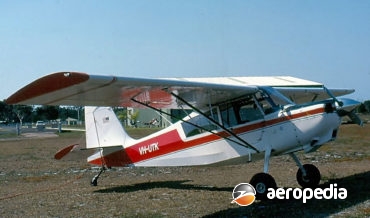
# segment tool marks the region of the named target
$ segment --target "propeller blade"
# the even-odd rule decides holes
[[[353,111],[348,114],[349,118],[353,121],[352,122],[361,126],[363,126],[363,122],[359,116]]]

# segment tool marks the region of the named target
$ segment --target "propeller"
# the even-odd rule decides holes
[[[324,89],[327,93],[334,101],[337,105],[338,109],[337,110],[338,115],[342,117],[344,116],[348,116],[352,122],[357,124],[361,126],[363,126],[363,122],[359,116],[355,113],[355,109],[362,103],[355,100],[346,98],[341,98],[339,99],[334,96],[329,89],[327,89],[324,85],[323,87]]]
[[[344,104],[336,110],[339,116],[348,116],[352,122],[357,124],[361,126],[363,126],[363,122],[359,116],[355,113],[355,109],[362,103],[351,99],[345,98],[341,98],[340,101]]]

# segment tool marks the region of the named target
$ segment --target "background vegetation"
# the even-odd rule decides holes
[[[84,121],[84,107],[68,106],[45,106],[13,105],[7,105],[4,101],[0,101],[0,123],[4,124],[21,123],[34,123],[39,120],[46,121],[51,121],[56,120],[65,121],[68,117],[76,119],[80,121]],[[362,103],[357,109],[357,113],[363,113],[365,114],[370,113],[370,99]],[[120,108],[118,107],[114,109],[118,117],[122,122],[126,121],[127,117],[127,110],[124,108]],[[139,114],[131,114],[131,119],[135,118]]]

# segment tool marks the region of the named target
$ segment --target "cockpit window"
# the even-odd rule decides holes
[[[271,87],[260,87],[259,91],[253,94],[245,96],[245,97],[214,106],[211,111],[208,112],[203,115],[192,113],[187,121],[182,123],[182,125],[184,132],[187,137],[193,136],[201,133],[216,130],[222,125],[226,128],[229,128],[249,122],[263,119],[265,114],[266,115],[270,114],[280,109],[282,105],[293,104],[291,101]],[[217,125],[208,118],[210,118],[218,123]]]
[[[256,100],[258,103],[259,108],[265,113],[263,114],[269,114],[275,111],[279,108],[278,107],[265,92],[261,91],[260,91],[255,94]]]
[[[260,119],[263,119],[263,115],[255,103],[251,103],[253,104],[247,104],[240,107],[239,112],[240,119],[240,123],[244,123]]]
[[[240,99],[231,103],[223,104],[225,105],[220,105],[221,116],[222,118],[222,122],[225,127],[231,127],[236,125],[241,124],[260,119],[263,119],[263,114],[258,106],[254,96],[253,95],[249,95],[242,99]],[[259,105],[263,102],[258,102]]]
[[[220,106],[221,115],[222,119],[222,123],[226,128],[234,126],[238,124],[238,122],[235,111],[235,106],[234,108],[233,104],[229,103],[230,104],[227,104]]]
[[[270,87],[260,87],[260,89],[264,91],[269,97],[273,103],[274,104],[277,106],[291,105],[295,104],[292,101],[275,89]]]

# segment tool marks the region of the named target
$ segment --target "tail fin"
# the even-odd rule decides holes
[[[126,147],[130,141],[134,140],[127,134],[114,112],[112,108],[108,107],[90,107],[86,106],[85,109],[85,116],[86,138],[86,148],[98,148],[116,146],[121,146]]]

